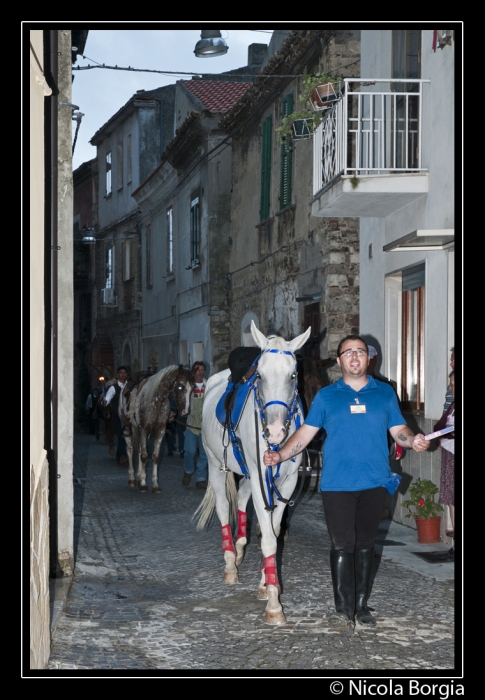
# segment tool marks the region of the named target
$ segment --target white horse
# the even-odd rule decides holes
[[[251,328],[252,335],[261,352],[255,374],[244,383],[250,385],[249,395],[232,438],[238,438],[243,449],[235,457],[228,435],[216,416],[216,408],[227,387],[229,370],[225,370],[211,377],[207,383],[203,408],[202,438],[209,462],[209,484],[204,498],[194,515],[198,517],[198,529],[205,528],[216,509],[222,530],[222,546],[225,561],[224,582],[230,584],[238,583],[238,567],[242,562],[247,541],[246,522],[246,506],[251,495],[262,535],[261,546],[263,559],[261,579],[258,590],[258,599],[267,600],[264,622],[275,625],[284,624],[285,618],[279,598],[280,589],[276,568],[276,550],[282,515],[296,485],[301,454],[272,468],[263,465],[263,454],[266,449],[278,449],[303,421],[303,414],[297,391],[297,371],[295,353],[307,341],[311,329],[289,342],[280,337],[273,336],[265,337],[252,322]],[[230,521],[236,522],[237,509],[237,532],[234,544]],[[234,474],[244,475],[236,492]]]
[[[135,481],[133,455],[135,448],[139,447],[139,453],[137,477],[139,490],[143,492],[147,492],[146,475],[146,463],[148,458],[147,443],[148,436],[153,432],[154,442],[151,461],[153,465],[152,480],[152,493],[161,493],[158,483],[157,466],[160,448],[166,429],[166,425],[171,411],[169,397],[172,396],[178,411],[185,415],[187,398],[190,390],[189,373],[181,366],[171,365],[146,378],[137,386],[133,388],[125,387],[119,400],[119,415],[124,426],[123,433],[126,443],[128,457],[129,487],[135,487]]]

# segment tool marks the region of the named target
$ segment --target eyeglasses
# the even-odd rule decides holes
[[[343,355],[344,355],[349,358],[354,354],[355,354],[359,357],[369,354],[366,350],[362,348],[357,348],[359,349],[353,350],[349,349],[340,353],[339,357]]]

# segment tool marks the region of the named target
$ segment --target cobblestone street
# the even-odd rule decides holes
[[[142,493],[128,486],[127,467],[119,467],[103,442],[96,443],[93,436],[78,433],[75,437],[75,515],[76,567],[67,601],[54,626],[50,670],[108,670],[111,677],[117,669],[162,676],[209,675],[270,675],[321,676],[344,677],[350,669],[357,678],[380,674],[385,679],[404,670],[419,677],[453,676],[455,666],[454,635],[454,563],[428,564],[411,552],[449,548],[447,544],[418,546],[415,531],[384,520],[378,542],[377,572],[370,601],[378,622],[374,629],[357,628],[352,636],[342,636],[327,627],[327,613],[333,609],[333,595],[328,561],[330,548],[320,497],[314,489],[306,488],[291,511],[288,541],[280,543],[278,556],[281,597],[287,623],[273,628],[264,623],[265,602],[256,599],[261,554],[253,520],[245,559],[239,570],[240,585],[229,586],[222,583],[224,565],[219,522],[216,517],[210,530],[198,532],[192,516],[205,492],[181,484],[183,469],[181,456],[165,457],[159,469],[162,494]]]

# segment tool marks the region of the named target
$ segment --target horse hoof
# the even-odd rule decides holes
[[[258,589],[257,598],[260,600],[267,600],[268,598],[266,587],[261,587],[259,588]]]
[[[139,485],[139,491],[142,492],[147,492],[147,486],[145,485]]]
[[[266,611],[265,616],[265,623],[271,625],[278,625],[285,624],[286,620],[282,610],[278,611],[279,612],[274,612]]]
[[[135,481],[130,479],[128,483],[130,487],[134,488],[135,486]]]
[[[226,584],[239,584],[237,572],[225,572],[223,582]]]
[[[160,487],[156,486],[158,487],[152,487],[152,492],[153,494],[157,493],[161,493],[161,491]]]

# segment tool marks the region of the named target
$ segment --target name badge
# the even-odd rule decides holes
[[[353,405],[350,405],[350,410],[351,414],[361,414],[366,413],[366,405],[364,404],[357,404]]]

